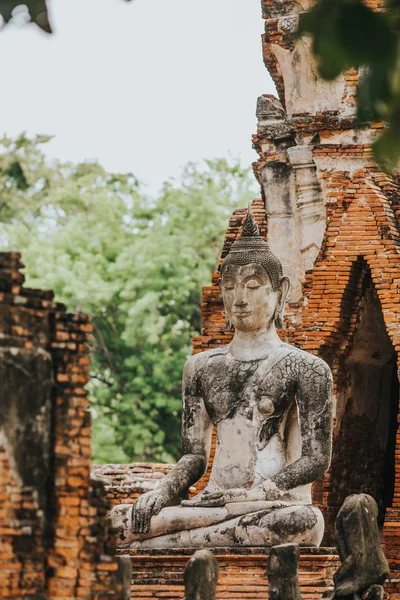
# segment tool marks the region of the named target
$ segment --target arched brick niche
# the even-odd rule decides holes
[[[346,353],[340,356],[337,372],[336,414],[331,475],[331,498],[339,507],[348,494],[364,492],[370,494],[377,500],[380,510],[380,522],[383,523],[386,509],[392,505],[394,490],[394,456],[399,396],[399,383],[397,373],[397,355],[387,332],[383,318],[380,303],[368,269],[362,284],[363,289],[359,304],[358,322]]]
[[[398,409],[399,403],[399,383],[397,369],[397,354],[386,328],[379,299],[367,264],[362,258],[353,264],[353,281],[342,303],[342,341],[336,349],[332,347],[321,348],[321,353],[332,365],[335,381],[336,412],[333,433],[333,450],[331,467],[321,486],[315,486],[314,495],[315,501],[325,506],[326,529],[325,544],[331,544],[334,524],[337,513],[347,495],[364,492],[373,496],[379,505],[379,525],[383,526],[387,508],[392,508],[395,485],[395,453]],[[355,318],[346,318],[349,313]]]

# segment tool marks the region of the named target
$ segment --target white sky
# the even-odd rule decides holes
[[[148,192],[154,193],[166,178],[179,175],[179,168],[188,161],[229,155],[240,156],[244,166],[257,158],[251,147],[251,136],[256,130],[255,110],[257,97],[263,93],[274,93],[274,86],[262,61],[261,40],[263,25],[259,0],[87,0],[49,0],[54,34],[50,37],[31,24],[21,28],[11,25],[0,32],[0,48],[2,79],[2,92],[0,96],[0,134],[16,135],[20,132],[54,134],[55,138],[48,147],[48,156],[75,161],[97,159],[109,170],[132,172],[148,185]]]

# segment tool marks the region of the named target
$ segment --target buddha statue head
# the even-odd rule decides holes
[[[236,330],[247,331],[283,327],[283,312],[290,284],[288,278],[283,276],[283,271],[281,262],[271,251],[268,244],[260,235],[258,227],[249,203],[248,213],[244,221],[240,238],[233,243],[229,253],[222,262],[220,284],[224,303],[226,319],[228,328],[234,325]]]

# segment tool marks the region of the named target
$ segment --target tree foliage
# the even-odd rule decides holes
[[[311,35],[320,75],[327,80],[333,80],[341,73],[351,67],[361,69],[361,77],[358,89],[358,115],[361,122],[382,121],[387,122],[387,128],[374,145],[375,157],[382,166],[391,171],[397,166],[400,150],[400,0],[386,0],[387,13],[372,11],[362,0],[318,0],[310,11],[302,14],[299,25],[299,35]]]
[[[109,174],[97,163],[47,165],[39,146],[49,138],[39,137],[31,140],[22,135],[16,141],[4,137],[0,146],[0,241],[4,249],[21,249],[26,267],[27,282],[30,286],[53,289],[58,300],[65,301],[70,310],[90,312],[94,318],[94,336],[91,373],[90,397],[94,418],[94,458],[99,461],[172,460],[179,454],[180,438],[181,376],[183,364],[191,351],[191,337],[200,332],[200,300],[201,286],[209,283],[211,271],[215,268],[230,214],[238,206],[244,206],[254,195],[253,180],[248,170],[242,169],[236,161],[217,160],[205,161],[201,167],[190,163],[185,167],[179,180],[166,182],[157,198],[147,198],[133,174]]]

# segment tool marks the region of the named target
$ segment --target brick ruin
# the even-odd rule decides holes
[[[0,598],[13,600],[84,599],[122,599],[126,597],[126,579],[130,565],[115,556],[115,546],[106,517],[110,505],[104,495],[102,482],[90,480],[91,429],[86,389],[89,368],[88,345],[92,328],[90,317],[80,314],[68,314],[63,305],[53,302],[53,293],[24,288],[19,254],[13,253],[0,253],[0,375],[2,394],[0,411]]]
[[[361,127],[356,120],[355,95],[359,74],[352,69],[332,83],[319,79],[308,41],[294,38],[299,16],[312,3],[308,0],[262,0],[265,31],[262,44],[264,61],[276,85],[278,97],[263,95],[257,103],[258,128],[252,142],[260,157],[253,167],[261,188],[261,197],[252,204],[261,231],[283,263],[292,285],[282,338],[324,358],[333,369],[337,403],[332,464],[327,475],[313,487],[314,502],[325,512],[326,533],[322,548],[301,551],[299,578],[304,598],[320,598],[338,564],[332,537],[334,518],[345,497],[352,492],[369,492],[378,501],[384,545],[391,569],[391,581],[385,588],[392,598],[400,598],[400,458],[399,401],[400,297],[400,193],[398,177],[382,174],[372,160],[371,144],[383,126],[377,123]],[[104,483],[90,480],[90,421],[84,387],[88,371],[87,343],[91,328],[88,316],[67,314],[64,307],[53,302],[51,293],[23,288],[18,254],[0,254],[0,345],[5,403],[0,410],[1,475],[2,485],[0,560],[2,571],[0,598],[123,598],[124,565],[116,560],[114,542],[105,517],[108,506],[135,499],[140,493],[153,488],[171,466],[143,464],[93,466],[92,475]],[[132,552],[132,597],[180,599],[183,595],[183,569],[190,552],[179,550]],[[217,598],[254,600],[268,597],[265,570],[266,549],[256,548],[217,549],[216,553],[221,569]],[[226,328],[216,272],[210,285],[203,288],[203,334],[193,340],[194,353],[228,343],[232,334]],[[245,211],[237,210],[230,220],[222,252],[222,259],[239,233]],[[372,0],[366,3],[376,10],[383,10],[383,2]],[[208,474],[195,486],[198,492],[205,484]],[[25,385],[16,374],[27,374]],[[23,450],[29,442],[31,450],[28,457]]]

